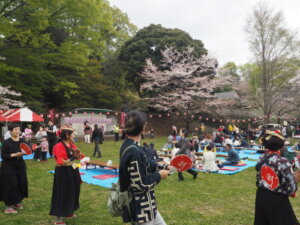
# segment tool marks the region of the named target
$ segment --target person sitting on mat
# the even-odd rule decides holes
[[[210,172],[216,172],[220,169],[219,168],[216,163],[216,153],[212,151],[215,147],[214,144],[210,144],[205,147],[205,149],[208,151],[204,151],[203,154],[203,169]]]
[[[228,153],[228,158],[227,156],[226,161],[222,162],[222,165],[235,165],[239,163],[240,159],[238,154],[234,149],[231,144],[226,144],[226,150]]]

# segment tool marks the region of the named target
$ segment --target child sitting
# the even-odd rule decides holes
[[[49,150],[48,147],[49,149],[48,145],[49,146],[48,144],[47,137],[43,137],[42,140],[42,141],[39,146],[41,149],[41,157],[42,155],[41,160],[42,162],[46,162],[47,158],[47,154]]]
[[[203,169],[210,172],[216,172],[220,169],[219,168],[216,163],[216,153],[212,151],[215,147],[214,144],[210,144],[206,146],[206,151],[203,152]]]

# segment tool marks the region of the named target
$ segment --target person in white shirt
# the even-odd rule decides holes
[[[203,154],[203,169],[210,172],[216,172],[220,169],[219,168],[216,163],[216,153],[212,151],[215,147],[214,144],[210,144],[205,147],[205,149],[208,151],[204,151]]]
[[[227,137],[226,135],[226,139],[224,141],[224,145],[226,146],[228,144],[232,145],[233,143],[233,142],[228,135]]]
[[[174,147],[171,152],[172,159],[173,158],[177,155],[176,154],[180,149],[179,143],[176,142]]]
[[[4,135],[4,140],[6,140],[10,138],[11,136],[11,134],[9,130],[8,129]]]

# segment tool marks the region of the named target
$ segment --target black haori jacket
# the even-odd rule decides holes
[[[168,165],[159,165],[152,161],[147,161],[146,156],[144,152],[140,146],[133,140],[126,138],[120,149],[120,156],[125,149],[130,146],[134,145],[133,147],[129,148],[123,156],[120,162],[119,176],[120,188],[121,192],[128,190],[132,193],[132,200],[129,205],[130,210],[126,207],[123,208],[123,223],[133,222],[142,223],[148,222],[152,220],[156,217],[157,209],[155,197],[154,192],[154,188],[159,182],[161,178],[159,172],[158,174],[158,169],[165,169]]]

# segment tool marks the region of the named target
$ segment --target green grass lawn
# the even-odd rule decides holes
[[[184,173],[185,180],[182,182],[177,182],[177,174],[172,175],[166,180],[161,181],[156,190],[156,194],[159,210],[167,224],[182,225],[197,225],[201,224],[206,225],[218,224],[227,225],[248,225],[253,224],[255,195],[255,172],[254,168],[250,168],[242,172],[232,175],[207,174],[199,173],[197,180],[193,180],[190,174]],[[26,160],[29,185],[29,197],[23,201],[24,209],[19,211],[18,215],[5,215],[3,202],[0,203],[0,224],[53,224],[54,218],[48,215],[49,211],[51,198],[53,177],[48,171],[54,169],[55,163],[53,159],[48,159],[47,163],[42,163],[30,160]],[[97,186],[83,183],[81,187],[80,204],[80,209],[75,212],[79,216],[75,219],[66,219],[67,224],[86,225],[113,225],[122,224],[121,218],[112,218],[107,210],[107,189]],[[116,143],[111,141],[107,141],[101,146],[103,158],[101,160],[106,161],[110,159],[115,163],[119,163],[118,154],[121,142]],[[83,151],[86,156],[91,156],[93,152],[93,144],[88,145],[83,143],[77,143],[77,146]],[[300,216],[300,201],[296,197],[292,202],[296,215]],[[164,144],[166,137],[154,139],[156,149],[158,149]],[[148,142],[151,140],[144,140]]]

